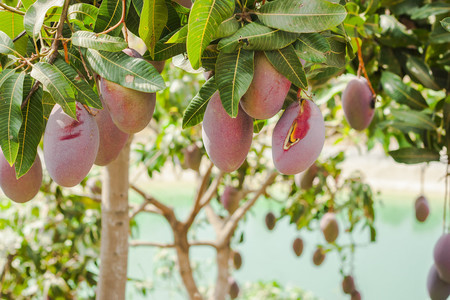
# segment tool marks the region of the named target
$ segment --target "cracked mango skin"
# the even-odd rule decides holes
[[[272,139],[272,155],[274,164],[277,170],[282,173],[287,175],[291,175],[299,173],[310,167],[317,159],[323,147],[325,139],[325,127],[323,118],[319,108],[311,101],[303,98],[301,104],[296,102],[292,104],[286,109],[274,128]]]

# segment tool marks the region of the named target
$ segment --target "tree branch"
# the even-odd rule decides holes
[[[175,244],[171,243],[162,243],[146,241],[134,240],[133,240],[129,242],[129,245],[133,247],[142,246],[156,247],[163,248],[175,248],[176,246]],[[216,244],[214,242],[208,241],[191,241],[193,242],[189,242],[189,246],[209,246],[215,248],[216,248]]]
[[[144,200],[153,205],[162,212],[162,213],[166,218],[169,216],[174,215],[173,209],[167,206],[152,196],[148,195],[142,190],[135,185],[134,184],[130,184],[130,188],[137,192],[142,198],[143,196]]]
[[[272,171],[268,177],[262,185],[259,190],[256,191],[255,195],[236,210],[229,218],[225,220],[225,225],[221,231],[221,235],[217,239],[219,248],[220,247],[228,243],[238,224],[238,223],[252,206],[254,205],[256,201],[274,181],[279,172]]]
[[[213,227],[216,233],[217,236],[223,226],[224,222],[216,213],[209,203],[205,206],[205,212],[209,222]]]
[[[148,207],[146,206],[150,204],[145,200],[146,201],[138,206],[131,206],[130,204],[130,208],[133,210],[130,214],[129,218],[132,219],[138,214],[142,212],[145,212],[158,214],[162,215],[162,211],[156,208],[157,207],[147,208]]]
[[[2,2],[0,2],[0,8],[1,6],[4,10],[19,14],[20,15],[25,15],[25,12],[19,10],[13,7],[7,5]]]

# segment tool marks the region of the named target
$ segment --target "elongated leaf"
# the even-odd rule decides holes
[[[259,133],[264,127],[267,123],[267,120],[257,120],[255,119],[253,123],[254,127],[253,125],[253,132],[255,133]]]
[[[418,19],[422,19],[426,18],[430,16],[442,14],[450,12],[450,3],[438,2],[433,2],[435,3],[430,3],[423,6],[415,10],[413,14],[411,15],[411,19],[415,20]]]
[[[205,111],[208,103],[211,98],[217,90],[217,84],[216,86],[214,75],[202,86],[197,94],[190,102],[184,113],[183,118],[183,123],[182,127],[187,128],[198,124],[202,122]]]
[[[6,69],[1,72],[0,73],[0,88],[6,80],[11,76],[15,74],[15,70],[13,69]]]
[[[216,63],[218,56],[219,52],[215,49],[206,48],[201,57],[203,68],[209,70],[215,70]]]
[[[139,35],[146,45],[152,57],[154,56],[155,48],[157,42],[160,38],[168,19],[168,10],[166,5],[165,0],[144,0],[143,5],[140,22],[139,31]]]
[[[400,103],[405,104],[412,108],[412,109],[421,110],[428,107],[427,103],[421,94],[416,90],[403,83],[400,77],[392,73],[388,72],[383,72],[381,78],[381,83],[386,94],[397,102]]]
[[[43,110],[43,128],[45,128],[50,114],[53,108],[56,103],[52,97],[49,93],[44,91],[42,100]]]
[[[165,84],[163,79],[157,70],[148,62],[143,59],[131,57],[122,52],[110,52],[87,49],[86,58],[92,68],[96,73],[110,81],[111,81],[128,88],[144,92],[151,93],[165,89]]]
[[[97,18],[99,9],[92,5],[84,3],[78,3],[69,6],[67,18],[68,18],[69,22],[74,22],[78,24],[80,28],[84,27],[87,29],[93,30],[95,26],[95,22]]]
[[[180,54],[186,52],[186,44],[184,43],[167,43],[166,45],[167,40],[175,33],[172,33],[165,37],[159,41],[157,43],[155,47],[155,52],[154,57],[150,56],[148,49],[147,52],[143,55],[144,59],[155,60],[157,61],[166,60],[170,58]]]
[[[42,83],[44,87],[48,90],[55,101],[57,103],[63,108],[64,112],[76,120],[76,115],[75,94],[70,83],[66,79],[56,67],[47,63],[43,62],[39,62],[33,66],[33,69],[31,73],[31,76]]]
[[[447,17],[442,20],[440,22],[442,26],[446,31],[450,32],[450,17]]]
[[[403,148],[396,150],[388,152],[391,157],[396,161],[400,163],[411,164],[415,164],[425,162],[435,161],[439,161],[440,156],[438,152],[429,149],[417,148],[410,147],[408,148]]]
[[[176,33],[172,35],[168,41],[165,43],[184,43],[187,39],[188,30],[188,26],[186,25],[182,27],[176,32]]]
[[[222,104],[227,113],[233,118],[237,117],[240,98],[243,96],[249,87],[253,78],[254,68],[254,52],[240,49],[235,53],[228,53],[220,52],[217,59],[215,79],[218,87]]]
[[[9,36],[5,33],[2,31],[0,31],[0,53],[5,54],[10,54],[14,52],[14,46],[13,42]]]
[[[235,0],[196,0],[192,7],[189,19],[188,26],[187,49],[188,56],[193,68],[198,69],[201,65],[201,56],[203,52],[212,40],[213,39],[220,24],[226,19],[232,16],[235,6]]]
[[[275,68],[295,85],[300,88],[306,89],[308,85],[305,73],[302,64],[299,59],[292,45],[285,47],[285,48],[273,51],[265,51],[266,56],[271,63]]]
[[[24,108],[22,110],[22,116],[23,120],[19,135],[19,148],[17,158],[15,164],[16,175],[18,178],[24,175],[32,166],[35,160],[37,153],[37,148],[40,142],[44,130],[43,123],[43,109],[42,102],[43,90],[41,86],[31,97]],[[29,84],[29,87],[25,89],[24,98],[26,96],[31,88],[31,84]],[[25,81],[32,83],[30,79]]]
[[[440,89],[438,85],[436,84],[430,68],[426,65],[424,61],[414,56],[408,56],[406,63],[406,67],[409,74],[415,79],[426,87],[436,90]]]
[[[102,109],[102,105],[98,95],[94,92],[92,88],[85,79],[80,77],[76,71],[62,59],[59,58],[55,60],[54,65],[59,71],[64,78],[72,85],[72,89],[75,91],[76,95],[75,97],[77,101],[88,106],[100,109]]]
[[[23,21],[25,16],[19,14],[8,11],[0,11],[0,26],[1,30],[7,34],[12,40],[19,35],[24,29]],[[26,55],[26,47],[28,39],[28,35],[26,35],[14,42],[15,48],[21,55]]]
[[[98,33],[102,32],[117,24],[120,21],[123,9],[122,0],[103,0],[100,6],[95,24],[94,31]],[[121,32],[122,24],[112,31],[108,33],[109,35],[116,36]],[[131,2],[126,0],[127,8]]]
[[[86,50],[86,48],[78,47],[70,47],[67,52],[68,60],[70,63],[70,65],[86,78],[90,78],[89,77],[86,72],[85,65],[87,65],[86,61],[83,64],[83,58],[82,60],[80,52],[81,53],[85,56]],[[63,50],[60,50],[59,53],[62,57],[66,56]]]
[[[64,4],[64,0],[37,0],[27,11],[24,17],[24,27],[27,32],[29,36],[36,37],[39,33],[43,24],[48,10],[53,7],[60,7]]]
[[[104,50],[113,52],[118,51],[125,49],[128,45],[124,39],[117,37],[110,36],[105,34],[99,35],[95,33],[86,31],[76,31],[72,36],[72,42],[74,46],[79,46],[99,50]]]
[[[307,61],[318,63],[322,63],[326,61],[325,55],[329,53],[331,50],[330,44],[326,38],[320,34],[316,33],[305,33],[300,35],[297,42],[295,44],[295,49],[299,57]]]
[[[392,114],[395,118],[404,122],[409,126],[414,127],[419,129],[430,130],[435,130],[436,126],[429,115],[423,112],[416,111],[412,110],[391,110]]]
[[[338,4],[323,0],[317,0],[313,1],[305,0],[277,0],[264,4],[256,14],[261,22],[267,26],[290,32],[306,33],[311,32],[319,32],[336,26],[343,22],[346,17],[347,13],[344,7]]]
[[[219,26],[216,32],[215,38],[213,39],[218,39],[220,38],[227,37],[233,34],[240,28],[240,24],[238,20],[233,16],[223,21]]]
[[[246,50],[273,50],[282,48],[294,42],[299,35],[296,33],[287,32],[277,29],[273,29],[256,22],[252,22],[238,30],[231,36],[221,40],[218,45],[218,50],[230,53],[235,51],[239,48],[242,48]]]
[[[25,74],[23,73],[17,73],[8,77],[0,88],[0,143],[4,156],[11,166],[14,164],[18,153],[19,146],[18,141],[19,143],[18,137],[22,121],[21,107],[23,96],[23,85]]]

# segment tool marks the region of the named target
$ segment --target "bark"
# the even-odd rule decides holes
[[[131,137],[116,160],[104,168],[103,173],[102,200],[102,218],[100,270],[99,280],[97,290],[97,300],[118,300],[125,299],[125,290],[127,278],[128,242],[129,225],[128,202],[128,193],[129,183],[128,179],[130,146],[131,142]]]
[[[203,299],[197,287],[196,283],[194,279],[189,257],[189,246],[187,238],[187,230],[184,228],[179,228],[173,227],[174,237],[180,275],[183,281],[183,283],[189,295],[189,299],[194,300],[199,300]]]
[[[229,292],[229,284],[228,280],[229,276],[229,261],[231,250],[228,245],[217,249],[217,254],[216,258],[217,266],[217,276],[215,289],[214,294],[214,300],[225,300]]]

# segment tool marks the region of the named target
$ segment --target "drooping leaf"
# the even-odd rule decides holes
[[[202,61],[202,65],[204,69],[215,70],[216,63],[219,53],[215,48],[209,47],[207,48],[206,48],[202,55],[201,59]]]
[[[66,79],[56,67],[45,62],[39,62],[34,65],[32,70],[30,74],[35,79],[41,82],[46,89],[48,90],[55,101],[57,103],[63,108],[64,112],[76,120],[76,113],[75,94],[71,84]]]
[[[346,43],[344,39],[336,36],[330,36],[332,37],[327,37],[327,40],[330,46],[331,50],[326,56],[326,63],[328,66],[332,66],[340,68],[345,66],[346,60],[345,61],[346,51]]]
[[[397,119],[403,121],[407,125],[415,128],[427,130],[436,130],[436,125],[432,120],[430,116],[422,111],[406,110],[391,110],[392,115]]]
[[[430,3],[426,4],[415,10],[411,17],[414,20],[427,18],[434,15],[444,14],[450,12],[450,3],[440,2],[433,2],[435,3]]]
[[[134,34],[134,35],[139,36],[139,29],[140,17],[137,12],[134,5],[130,5],[126,17],[126,26],[128,30]]]
[[[6,69],[1,72],[0,73],[0,88],[6,80],[11,76],[15,74],[15,70],[13,69]]]
[[[182,127],[187,128],[193,126],[202,122],[203,118],[207,105],[209,101],[217,90],[217,84],[216,86],[214,75],[202,86],[197,94],[190,102],[184,113],[183,118],[183,123]]]
[[[267,26],[290,32],[306,33],[311,32],[319,32],[336,26],[343,22],[347,14],[345,8],[341,5],[324,0],[306,1],[308,0],[277,0],[269,2],[262,6],[260,10],[256,12],[259,20]]]
[[[418,91],[403,83],[400,77],[390,72],[383,72],[381,78],[381,83],[386,94],[394,100],[399,103],[405,104],[412,108],[412,109],[421,110],[428,107],[427,103],[423,97]]]
[[[440,22],[442,26],[446,31],[450,32],[450,17],[447,17],[442,20]]]
[[[326,57],[325,55],[329,53],[331,49],[330,45],[327,39],[320,34],[316,33],[304,33],[299,36],[297,40],[299,40],[295,44],[295,49],[299,57],[307,61],[318,63],[322,63],[326,61]]]
[[[220,24],[234,13],[235,4],[235,0],[196,0],[193,4],[188,23],[187,52],[193,68],[198,69],[201,65],[201,55],[206,48],[213,39]]]
[[[186,41],[188,32],[188,26],[186,25],[182,27],[175,33],[174,33],[166,43],[183,43]]]
[[[64,4],[64,0],[37,0],[27,11],[24,17],[24,27],[28,34],[33,37],[37,36],[41,30],[48,10],[53,7],[60,7]]]
[[[69,21],[78,24],[80,28],[84,27],[84,28],[93,30],[95,26],[95,22],[97,18],[99,9],[92,5],[85,3],[77,3],[69,6],[68,11],[67,17]]]
[[[292,45],[290,45],[282,49],[271,51],[266,51],[265,54],[268,59],[274,67],[290,81],[299,88],[306,89],[308,85],[305,73],[302,64],[299,59]]]
[[[79,46],[87,48],[90,48],[98,50],[103,50],[113,52],[120,51],[124,49],[128,46],[127,42],[123,39],[119,37],[115,37],[111,36],[105,34],[99,35],[93,32],[85,31],[76,31],[72,36],[72,42],[74,46]]]
[[[233,118],[237,117],[240,98],[245,94],[249,87],[253,78],[254,68],[254,52],[241,49],[239,49],[234,53],[230,53],[220,52],[217,59],[215,73],[215,80],[218,87],[222,104],[227,113]]]
[[[18,137],[22,121],[21,107],[23,96],[23,85],[25,74],[23,73],[17,73],[8,77],[3,83],[0,88],[0,143],[4,156],[11,166],[14,164],[18,153],[19,145]]]
[[[103,0],[100,6],[95,24],[94,31],[95,32],[99,33],[104,31],[115,25],[120,21],[122,14],[123,7],[122,0]],[[122,25],[120,25],[112,31],[107,34],[114,36],[118,36],[121,30]],[[132,1],[126,1],[127,7],[127,11],[129,5]]]
[[[8,11],[0,11],[0,26],[1,30],[7,34],[12,40],[19,35],[24,29],[23,20],[24,16],[19,14]],[[15,48],[20,54],[25,55],[26,53],[26,47],[28,39],[28,35],[26,35],[14,42]]]
[[[425,62],[417,57],[413,56],[408,56],[406,63],[406,68],[410,76],[411,76],[426,87],[436,90],[440,89],[436,83],[430,68]]]
[[[48,92],[44,91],[43,94],[42,100],[43,112],[43,128],[45,128],[50,114],[53,108],[56,103],[52,97]]]
[[[165,0],[144,0],[143,5],[140,22],[139,31],[139,35],[146,45],[152,57],[154,56],[155,48],[156,44],[160,38],[168,19],[168,10],[166,5]]]
[[[93,90],[91,86],[87,83],[85,79],[79,76],[75,69],[74,69],[61,58],[57,58],[54,63],[54,66],[58,69],[61,74],[72,86],[72,88],[75,92],[75,97],[77,101],[88,106],[100,109],[102,109],[102,105],[98,95]]]
[[[157,43],[155,47],[155,52],[154,57],[151,56],[148,51],[143,55],[144,59],[154,60],[159,61],[166,60],[170,58],[180,54],[186,52],[186,44],[184,43],[166,43],[174,33],[170,34],[159,41]]]
[[[19,134],[19,148],[17,158],[15,164],[16,175],[18,178],[24,175],[32,166],[35,160],[37,153],[37,148],[40,142],[42,134],[44,130],[43,123],[43,109],[42,102],[43,90],[41,85],[36,92],[31,97],[22,110],[22,116],[23,122]],[[28,88],[25,88],[24,99],[31,88],[31,80],[27,80],[30,84],[25,84],[24,87],[28,85]]]
[[[421,148],[407,147],[409,148],[402,148],[392,151],[387,152],[396,162],[408,164],[415,164],[425,162],[435,161],[439,161],[440,156],[439,153],[433,150]]]
[[[82,53],[84,57],[85,56],[86,50],[86,48],[78,47],[70,47],[67,52],[68,60],[70,63],[70,65],[86,78],[89,78],[86,71],[85,65],[87,65],[84,58],[82,60]],[[59,53],[62,57],[66,56],[63,50],[60,50]]]
[[[95,72],[108,80],[128,88],[144,92],[151,93],[165,89],[165,84],[163,79],[157,70],[153,66],[153,65],[141,58],[133,58],[122,52],[110,52],[88,49],[86,53],[86,59]]]
[[[13,42],[11,39],[5,32],[1,31],[0,32],[0,53],[3,54],[10,54],[14,52],[15,51]]]
[[[221,39],[218,45],[218,50],[230,53],[235,51],[239,48],[247,50],[273,50],[282,48],[294,42],[299,35],[296,33],[287,32],[277,29],[273,29],[256,22],[252,22],[235,32],[232,36]]]
[[[216,32],[216,34],[214,39],[218,39],[220,38],[227,37],[233,34],[240,28],[240,24],[234,16],[231,17],[223,21],[219,26]]]

